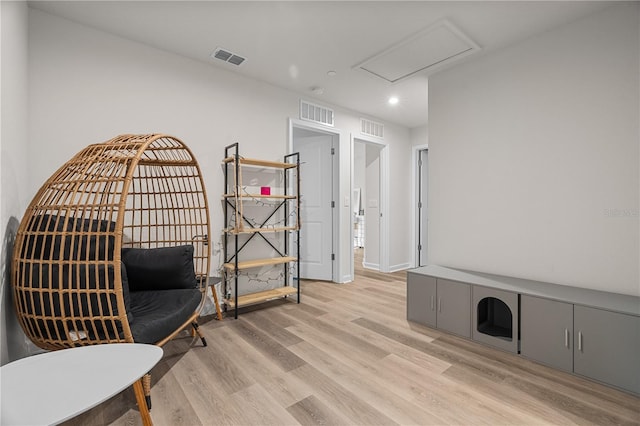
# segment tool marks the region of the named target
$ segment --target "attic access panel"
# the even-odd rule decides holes
[[[458,60],[479,50],[480,46],[478,45],[450,22],[446,20],[440,20],[423,30],[369,58],[354,67],[368,72],[389,82],[394,83],[413,75],[421,71],[439,66]]]

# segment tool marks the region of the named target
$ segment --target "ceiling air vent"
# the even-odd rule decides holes
[[[227,62],[234,65],[238,66],[244,62],[245,58],[231,52],[225,49],[217,48],[211,55],[211,57]]]
[[[300,118],[304,120],[310,121],[333,127],[334,125],[334,111],[328,108],[313,104],[306,101],[300,100]]]
[[[384,138],[384,125],[376,122],[361,118],[361,132],[362,134],[376,137],[380,138]]]

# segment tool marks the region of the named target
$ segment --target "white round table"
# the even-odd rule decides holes
[[[161,348],[153,345],[124,343],[88,346],[49,352],[28,357],[6,364],[0,368],[0,425],[48,425],[61,423],[103,402],[133,384],[144,425],[152,423],[145,401],[140,378],[150,371],[153,366],[161,359],[163,352]]]

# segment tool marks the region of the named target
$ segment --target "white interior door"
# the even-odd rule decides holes
[[[418,157],[418,234],[418,257],[418,266],[427,265],[427,242],[428,220],[428,199],[427,195],[428,185],[428,149],[419,150]]]
[[[377,270],[381,270],[381,258],[380,254],[381,236],[380,230],[381,226],[381,213],[382,209],[381,196],[380,173],[381,164],[380,159],[381,146],[369,143],[365,145],[365,168],[366,190],[365,213],[365,222],[364,267]]]
[[[332,147],[333,136],[318,133],[311,135],[304,133],[298,136],[294,131],[293,149],[300,153],[301,199],[301,205],[300,218],[301,222],[300,239],[300,278],[323,280],[332,280],[333,276],[333,223],[332,190],[333,186]]]

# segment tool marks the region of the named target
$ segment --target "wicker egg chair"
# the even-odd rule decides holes
[[[207,345],[198,328],[197,318],[205,300],[211,250],[207,240],[210,233],[208,204],[200,169],[190,150],[179,139],[161,134],[122,135],[103,143],[86,147],[60,168],[44,184],[28,207],[17,232],[13,255],[12,280],[15,306],[20,324],[28,337],[40,348],[51,350],[87,345],[113,343],[147,343],[161,346],[187,327]],[[149,374],[142,380],[149,407],[150,378]],[[215,290],[213,294],[218,317],[222,319]]]

